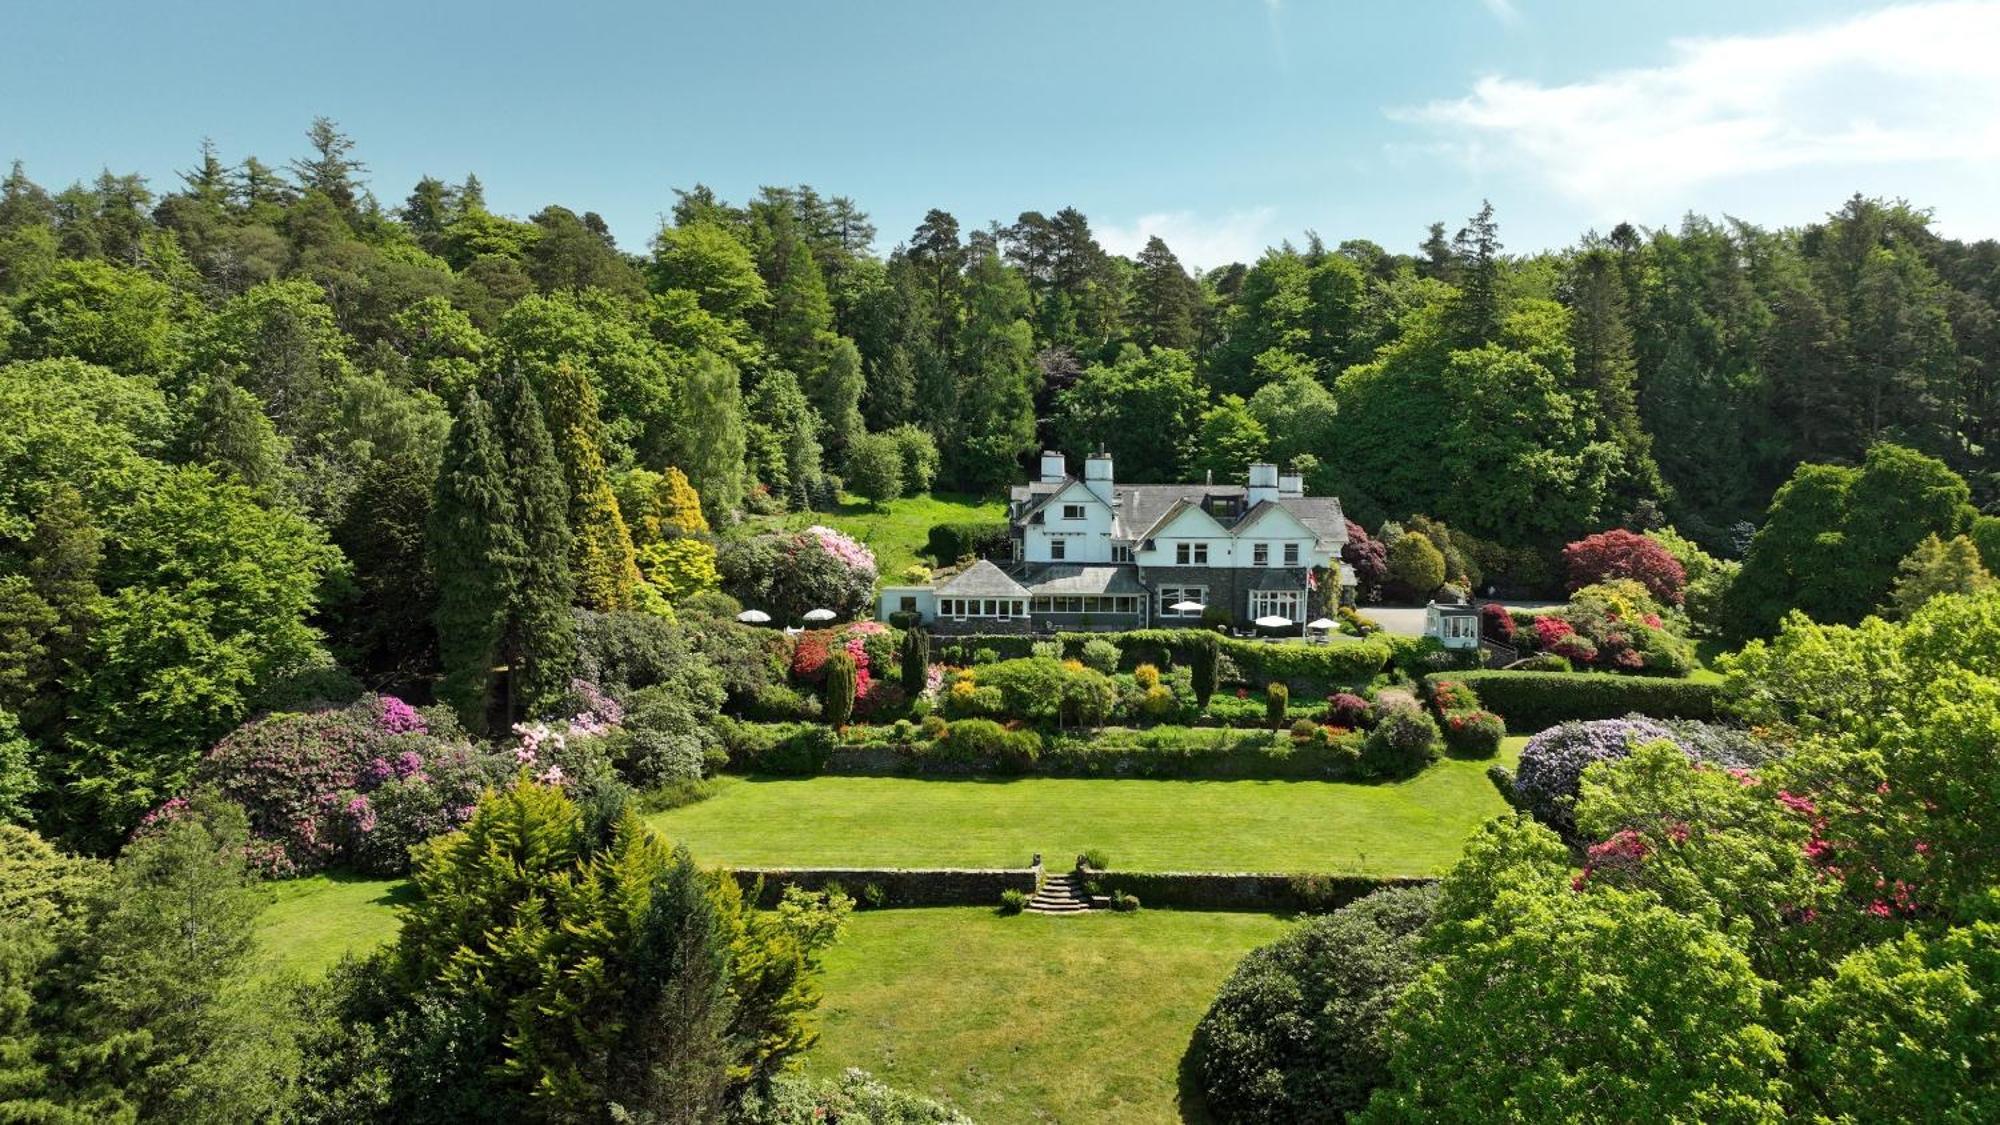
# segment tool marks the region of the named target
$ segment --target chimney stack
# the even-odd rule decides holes
[[[1274,463],[1251,463],[1248,472],[1248,484],[1246,500],[1246,507],[1254,507],[1258,504],[1267,501],[1275,501],[1279,494],[1278,468]]]
[[[1114,504],[1114,472],[1113,459],[1109,453],[1101,449],[1086,459],[1084,478],[1086,485],[1095,496],[1108,506]]]
[[[1286,467],[1280,474],[1278,480],[1278,492],[1281,497],[1300,497],[1304,495],[1302,474],[1296,469],[1291,467]]]
[[[1062,453],[1045,449],[1041,454],[1040,479],[1042,483],[1059,483],[1067,477],[1066,459]]]

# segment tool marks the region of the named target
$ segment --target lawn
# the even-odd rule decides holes
[[[290,972],[314,976],[331,966],[345,953],[363,954],[393,939],[400,924],[396,908],[410,898],[409,885],[401,880],[368,878],[344,874],[325,874],[269,884],[276,898],[259,916],[256,935],[260,970],[268,977]]]
[[[1159,1122],[1185,1119],[1178,1101],[1178,1070],[1192,1031],[1224,979],[1246,952],[1277,937],[1288,923],[1270,915],[1151,911],[1120,915],[1103,912],[1071,917],[1001,916],[983,907],[857,912],[841,942],[827,954],[820,1043],[805,1059],[809,1071],[832,1076],[848,1066],[859,1066],[898,1086],[949,1098],[979,1122]]]
[[[897,583],[899,573],[912,563],[927,562],[919,557],[933,525],[951,522],[1005,519],[1005,502],[965,494],[933,493],[894,500],[878,507],[848,495],[834,512],[811,511],[749,520],[749,530],[799,530],[814,524],[829,526],[865,543],[875,552],[884,584]]]
[[[1058,865],[1089,847],[1105,849],[1115,866],[1135,870],[1302,871],[1421,875],[1440,872],[1458,855],[1469,832],[1507,807],[1485,774],[1489,761],[1446,760],[1407,781],[1379,784],[1302,781],[1191,781],[1112,779],[942,780],[874,777],[726,778],[716,797],[648,818],[656,830],[687,845],[705,862],[749,866],[1024,866],[1037,851]],[[1499,760],[1511,762],[1521,741],[1512,739]]]

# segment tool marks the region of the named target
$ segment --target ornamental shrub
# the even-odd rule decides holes
[[[1408,596],[1418,599],[1427,598],[1447,579],[1445,558],[1429,538],[1415,531],[1405,533],[1390,544],[1388,554],[1388,569],[1391,582]]]
[[[1655,741],[1668,741],[1686,750],[1670,728],[1658,722],[1641,718],[1614,719],[1563,723],[1533,736],[1523,750],[1515,775],[1515,791],[1523,807],[1547,825],[1568,836],[1575,832],[1574,813],[1584,770],[1599,762],[1625,758],[1635,745]]]
[[[837,728],[845,726],[852,717],[858,693],[858,669],[856,660],[844,649],[835,649],[826,661],[826,681],[824,712],[826,722]]]
[[[1504,721],[1490,710],[1472,709],[1453,711],[1444,717],[1441,724],[1446,747],[1456,756],[1468,758],[1486,758],[1496,755],[1506,732]]]
[[[928,685],[930,662],[929,634],[925,630],[913,626],[905,631],[900,654],[900,679],[905,694],[913,698],[925,691]]]
[[[1004,915],[1010,915],[1022,913],[1028,904],[1030,896],[1019,888],[1008,888],[1003,890],[1000,897],[999,912]]]
[[[1479,607],[1482,635],[1489,639],[1502,644],[1510,645],[1514,643],[1516,628],[1511,612],[1503,605],[1489,601]]]
[[[739,1125],[813,1125],[820,1122],[877,1125],[972,1125],[972,1120],[949,1104],[889,1086],[866,1071],[849,1067],[836,1079],[816,1079],[793,1073],[780,1074],[764,1088],[754,1087],[746,1092],[729,1120]]]
[[[1269,725],[1275,728],[1283,724],[1289,700],[1289,689],[1282,683],[1273,682],[1266,686],[1266,719]]]
[[[1400,993],[1427,965],[1418,937],[1434,910],[1438,892],[1433,885],[1383,889],[1322,917],[1307,920],[1276,941],[1253,951],[1238,964],[1195,1030],[1190,1052],[1194,1072],[1211,1111],[1220,1119],[1235,1122],[1285,1122],[1337,1120],[1364,1107],[1375,1089],[1389,1081],[1386,1021]]]
[[[1219,657],[1219,644],[1214,634],[1204,634],[1190,645],[1187,664],[1191,674],[1191,684],[1198,708],[1207,708],[1218,685]]]
[[[1116,672],[1122,655],[1118,645],[1106,639],[1094,637],[1084,643],[1079,655],[1080,659],[1085,666],[1103,674],[1109,675]]]
[[[987,557],[1005,547],[1009,536],[1009,524],[1004,520],[956,522],[934,525],[928,533],[925,553],[941,566],[949,565],[967,557]]]
[[[1570,591],[1612,579],[1628,579],[1640,582],[1657,600],[1670,605],[1681,605],[1688,577],[1680,562],[1661,544],[1645,536],[1621,528],[1604,532],[1570,543],[1561,552]]]
[[[1357,694],[1342,692],[1329,695],[1326,722],[1351,729],[1361,729],[1369,725],[1371,718],[1371,707],[1367,700]]]
[[[1535,732],[1565,721],[1615,718],[1634,713],[1657,719],[1671,718],[1714,719],[1723,685],[1662,678],[1543,671],[1475,670],[1452,673],[1451,677],[1473,686],[1485,707],[1500,714],[1512,730]]]
[[[988,719],[966,719],[951,723],[946,739],[946,752],[952,759],[972,763],[991,763],[1002,772],[1025,773],[1032,769],[1040,754],[1042,739],[1033,731],[1012,731]]]
[[[1364,741],[1360,760],[1365,771],[1376,776],[1405,776],[1417,773],[1437,758],[1440,735],[1437,725],[1428,713],[1412,703],[1388,708],[1379,712],[1377,724]]]

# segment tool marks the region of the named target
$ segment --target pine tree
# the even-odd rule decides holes
[[[518,574],[501,643],[502,657],[509,668],[513,711],[532,713],[567,690],[576,658],[576,636],[570,609],[575,591],[569,562],[573,543],[567,520],[569,490],[533,390],[519,370],[510,368],[496,378],[492,394],[495,437],[506,461],[506,489],[521,550]]]
[[[37,513],[35,528],[27,546],[26,575],[36,595],[55,613],[55,626],[42,638],[52,682],[43,684],[34,699],[21,708],[21,717],[33,733],[48,734],[60,719],[70,680],[80,674],[80,662],[97,623],[103,600],[96,581],[103,556],[103,534],[95,527],[78,489],[64,482],[54,488]]]
[[[1593,396],[1598,439],[1616,444],[1624,455],[1620,473],[1622,499],[1630,506],[1642,500],[1657,500],[1664,490],[1651,454],[1651,440],[1640,420],[1637,395],[1637,370],[1623,306],[1623,288],[1609,250],[1591,249],[1578,258],[1572,279],[1570,339],[1575,355],[1574,367],[1577,384]]]
[[[341,132],[329,117],[315,117],[307,136],[316,153],[312,158],[292,161],[294,175],[303,190],[320,192],[333,201],[342,211],[352,214],[358,201],[358,174],[366,170],[366,165],[348,156],[355,145],[351,138]]]
[[[508,488],[506,460],[496,440],[492,408],[476,391],[468,391],[451,427],[436,488],[429,533],[430,560],[438,585],[437,627],[443,678],[438,695],[454,705],[470,729],[483,732],[494,709],[495,677],[524,547],[515,526]]]
[[[1501,315],[1499,286],[1502,246],[1498,237],[1493,207],[1489,201],[1482,201],[1482,208],[1454,238],[1453,251],[1457,262],[1461,294],[1455,315],[1458,342],[1461,347],[1475,347],[1493,340],[1498,332]]]
[[[1139,275],[1134,288],[1133,330],[1135,340],[1143,347],[1163,347],[1190,350],[1198,343],[1198,317],[1201,306],[1200,286],[1186,271],[1165,242],[1157,236],[1151,236],[1138,257]]]
[[[569,361],[560,361],[547,379],[547,425],[568,486],[568,522],[573,537],[571,569],[579,604],[602,613],[631,608],[635,591],[641,579],[630,534],[611,487],[604,463],[602,426],[596,392],[589,378]]]
[[[277,432],[257,398],[225,378],[214,378],[204,388],[194,404],[185,441],[185,453],[190,461],[210,465],[223,475],[242,484],[268,501],[281,497],[288,479],[286,464],[290,443]]]
[[[1890,607],[1895,615],[1907,618],[1931,599],[1945,594],[1971,594],[1991,587],[1995,580],[1982,563],[1972,540],[1963,534],[1945,540],[1931,533],[1901,563],[1890,596]]]

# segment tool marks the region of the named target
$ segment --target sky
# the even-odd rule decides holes
[[[1514,0],[1132,0],[569,3],[243,0],[185,4],[10,0],[0,27],[0,159],[19,158],[44,185],[60,186],[104,169],[141,172],[166,191],[209,136],[232,163],[251,153],[275,165],[301,153],[309,120],[327,114],[354,138],[376,196],[394,205],[421,175],[482,179],[491,209],[524,217],[551,202],[603,214],[624,248],[642,251],[679,189],[703,182],[735,201],[765,185],[802,183],[852,198],[875,219],[880,252],[903,240],[930,207],[946,208],[967,228],[1076,205],[1112,251],[1130,253],[1159,233],[1189,266],[1219,266],[1311,229],[1331,243],[1356,236],[1410,251],[1433,220],[1455,228],[1489,198],[1510,251],[1559,247],[1620,221],[1668,227],[1690,210],[1780,227],[1818,219],[1856,191],[1930,207],[1942,234],[1969,239],[2000,235],[2000,3],[1692,0],[1655,4]]]

